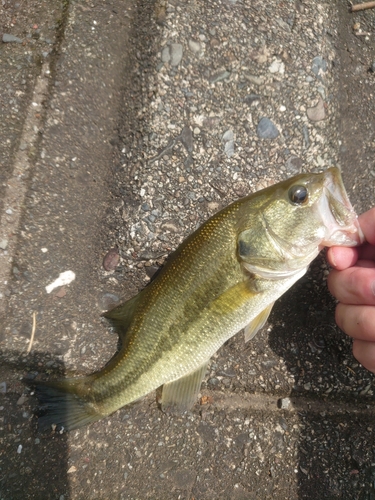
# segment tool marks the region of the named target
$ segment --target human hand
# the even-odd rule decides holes
[[[375,208],[359,216],[359,222],[367,242],[358,247],[331,247],[327,253],[327,260],[333,268],[328,277],[328,289],[340,301],[336,308],[335,319],[338,326],[347,334],[353,338],[353,353],[356,359],[366,368],[375,373]]]

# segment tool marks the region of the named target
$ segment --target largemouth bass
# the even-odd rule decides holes
[[[236,201],[213,216],[186,239],[172,255],[155,279],[138,295],[103,315],[112,321],[122,340],[122,347],[103,369],[88,376],[36,383],[36,393],[45,412],[39,419],[39,425],[44,428],[53,424],[70,430],[100,419],[162,386],[162,409],[188,410],[195,402],[210,358],[224,343],[241,329],[245,329],[245,341],[249,341],[265,323],[275,301],[305,274],[309,264],[324,246],[340,245],[351,246],[362,243],[363,237],[337,168],[331,168],[320,174],[301,174]]]

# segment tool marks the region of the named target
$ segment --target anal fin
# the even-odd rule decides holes
[[[248,324],[244,330],[245,338],[245,342],[247,342],[253,338],[256,334],[265,324],[269,316],[273,306],[275,302],[273,302],[268,306],[257,316]]]
[[[175,413],[176,412],[183,412],[191,409],[195,402],[196,402],[203,378],[204,378],[209,360],[205,361],[199,368],[190,373],[171,382],[166,383],[163,385],[161,406],[163,411]]]

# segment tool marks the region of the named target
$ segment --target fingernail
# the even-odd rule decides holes
[[[330,258],[331,262],[334,267],[337,267],[336,259],[335,255],[335,251],[333,247],[330,250]]]

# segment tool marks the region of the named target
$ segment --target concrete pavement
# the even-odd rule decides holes
[[[90,373],[107,362],[117,347],[99,313],[140,290],[164,259],[200,222],[233,199],[300,171],[311,171],[340,162],[350,197],[360,212],[373,205],[375,132],[374,111],[374,10],[351,15],[342,3],[293,1],[128,1],[112,0],[25,5],[3,2],[2,31],[20,39],[0,46],[1,117],[0,256],[1,359],[0,372],[0,499],[251,499],[374,498],[373,377],[352,358],[350,342],[333,323],[334,302],[324,287],[327,268],[323,256],[316,259],[308,275],[277,303],[267,325],[246,349],[241,333],[227,343],[212,360],[199,403],[188,416],[170,417],[159,411],[154,393],[92,426],[67,434],[37,435],[33,413],[37,403],[20,381],[27,374],[32,377]],[[74,271],[74,281],[47,294],[45,287],[65,271]],[[115,247],[120,258],[114,270],[102,259]],[[36,330],[31,352],[27,353],[32,331]]]

